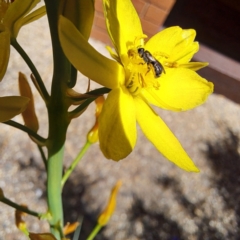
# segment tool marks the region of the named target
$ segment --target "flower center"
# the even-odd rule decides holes
[[[127,79],[125,84],[130,93],[135,96],[139,94],[140,93],[142,88],[146,88],[153,87],[156,89],[160,88],[159,77],[161,76],[162,72],[165,72],[163,67],[159,61],[155,59],[149,51],[146,51],[143,47],[140,47],[136,48],[132,48],[128,50],[128,55],[129,61],[126,69],[127,75],[126,73]]]

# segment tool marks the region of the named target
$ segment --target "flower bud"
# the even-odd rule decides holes
[[[88,39],[90,35],[93,22],[94,14],[94,0],[70,0],[72,1],[66,0],[61,0],[60,5],[60,14],[69,19],[81,33],[85,38],[86,39]]]
[[[30,100],[28,105],[26,109],[22,114],[23,119],[26,126],[35,132],[37,132],[39,128],[38,118],[37,117],[35,111],[34,100],[32,92],[29,84],[26,77],[23,73],[19,72],[19,89],[21,96],[24,96],[29,98]]]
[[[109,199],[108,204],[104,210],[101,214],[98,219],[98,224],[101,226],[105,226],[108,222],[111,216],[112,216],[116,206],[116,202],[117,194],[119,190],[120,186],[121,188],[122,183],[119,179],[118,181],[114,187],[113,188]]]
[[[58,240],[50,233],[38,233],[40,234],[34,233],[29,233],[29,238],[32,240]]]
[[[103,104],[105,100],[103,96],[98,97],[95,101],[96,105],[96,109],[95,113],[96,119],[94,126],[92,128],[88,133],[87,138],[90,143],[96,143],[98,140],[98,119],[100,114],[102,110]]]
[[[27,226],[25,222],[22,218],[22,217],[27,215],[27,214],[19,210],[16,210],[15,213],[15,223],[18,229],[22,231],[25,235],[29,235],[28,234]],[[23,205],[21,206],[25,207],[27,206]]]
[[[76,222],[72,223],[67,223],[64,227],[63,231],[64,235],[67,235],[75,231],[78,226],[79,226],[79,222]]]
[[[0,81],[2,80],[6,72],[8,64],[8,62],[10,54],[10,35],[9,31],[7,31],[5,27],[0,23],[0,50],[1,48],[0,57]]]

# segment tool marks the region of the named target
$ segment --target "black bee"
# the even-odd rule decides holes
[[[165,71],[162,65],[159,61],[155,59],[149,51],[147,51],[143,48],[138,48],[138,53],[139,55],[144,61],[148,66],[152,66],[154,71],[155,78],[161,77],[160,76],[162,73],[163,71],[165,74]]]

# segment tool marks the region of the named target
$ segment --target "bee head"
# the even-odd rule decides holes
[[[138,53],[141,58],[143,57],[145,51],[144,48],[138,48]]]

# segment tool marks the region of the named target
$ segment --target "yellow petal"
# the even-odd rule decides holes
[[[197,42],[193,42],[192,44],[185,47],[183,46],[179,48],[174,48],[173,53],[172,51],[172,56],[167,60],[170,62],[187,63],[192,59],[192,58],[195,53],[198,52],[199,48],[199,44]],[[179,44],[182,45],[184,44]]]
[[[141,24],[139,17],[131,1],[129,0],[103,0],[105,18],[108,31],[109,35],[111,38],[115,48],[120,57],[122,62],[125,63],[127,60],[127,44],[135,42],[136,38],[143,35]]]
[[[177,43],[181,42],[182,41],[182,37],[181,32],[182,34],[182,30],[180,27],[176,26],[172,27],[170,27],[163,30],[158,33],[151,38],[150,39],[146,44],[146,50],[149,50],[153,55],[164,54],[168,57],[171,55],[173,50]]]
[[[40,1],[41,0],[23,0],[19,1],[15,1],[9,5],[8,9],[4,17],[4,24],[7,26],[11,33],[12,37],[16,38],[19,30],[21,26],[15,24],[18,19],[22,18],[34,8]]]
[[[193,70],[193,71],[197,71],[209,65],[209,63],[207,62],[189,62],[187,63],[179,64],[179,67],[183,68],[187,68]]]
[[[189,62],[195,53],[199,50],[199,46],[198,42],[193,42],[195,38],[196,34],[196,31],[192,29],[187,29],[189,30],[182,30],[182,35],[181,33],[182,39],[182,40],[176,44],[168,61],[172,62],[185,63]]]
[[[189,69],[181,68],[166,69],[166,74],[162,74],[160,81],[160,86],[158,90],[153,88],[142,91],[143,96],[147,99],[150,103],[162,108],[175,111],[183,111],[188,110],[200,105],[205,102],[207,98],[213,91],[213,84],[205,79],[201,77],[195,72]]]
[[[125,79],[125,75],[124,70],[122,66],[116,62],[105,57],[97,52],[86,40],[73,24],[67,19],[60,15],[59,24],[59,35],[61,44],[64,52],[69,60],[73,65],[77,69],[86,76],[92,80],[102,85],[112,89],[123,83]]]
[[[99,137],[100,147],[102,151],[106,158],[116,160],[116,161],[124,158],[131,153],[135,145],[137,136],[136,129],[136,123],[135,108],[132,96],[129,93],[125,88],[118,88],[111,91],[108,96],[105,102],[101,113],[99,119]]]
[[[29,101],[29,99],[25,97],[15,96],[8,96],[6,97],[0,97],[0,122],[4,122],[10,119],[19,114],[25,110]]]
[[[26,126],[35,132],[37,132],[39,128],[38,118],[37,117],[35,112],[34,99],[30,86],[25,75],[20,72],[19,73],[19,79],[18,77],[19,84],[19,88],[20,94],[21,96],[29,98],[30,100],[25,111],[22,114],[23,119]]]
[[[10,34],[9,32],[5,30],[4,26],[0,24],[0,50],[1,48],[0,55],[0,81],[2,80],[6,72],[6,71],[8,64],[10,52]]]
[[[196,31],[193,29],[182,29],[182,42],[186,43],[185,44],[185,46],[191,44],[194,40],[196,36]]]
[[[183,148],[180,143],[171,131],[159,116],[140,98],[135,99],[136,104],[136,108],[137,120],[141,128],[145,135],[153,144],[158,150],[160,152],[169,160],[174,163],[181,168],[187,171],[199,172],[198,168],[194,164],[187,154]]]
[[[92,0],[80,0],[82,1],[76,0],[70,0],[72,1],[66,0],[61,0],[62,10],[62,15],[71,21],[86,39],[88,39],[90,35],[94,16],[94,1]]]

